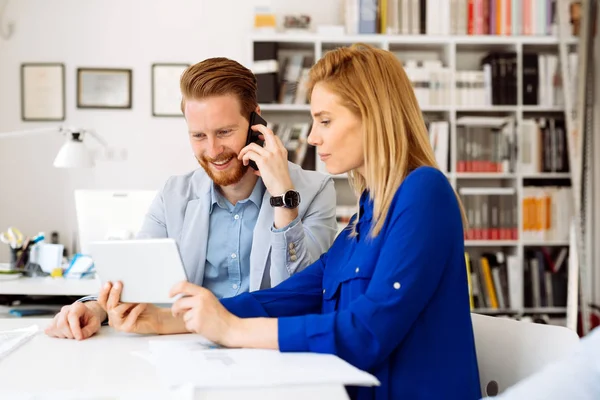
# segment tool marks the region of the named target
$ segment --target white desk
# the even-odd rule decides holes
[[[77,393],[77,399],[100,398],[100,395],[116,399],[127,393],[162,390],[154,368],[149,362],[131,354],[132,351],[148,351],[148,339],[158,340],[189,339],[189,335],[145,336],[119,333],[106,327],[93,337],[82,341],[49,338],[42,332],[0,361],[0,398],[14,398],[15,393],[21,392],[50,395],[54,392],[68,392]],[[349,399],[342,385],[308,386],[252,389],[204,390],[195,394],[195,399],[275,400],[326,399]],[[19,328],[36,324],[43,329],[51,319],[26,319],[0,319],[0,330]],[[28,398],[23,395],[18,398]]]
[[[37,295],[60,296],[84,296],[98,293],[100,284],[98,279],[72,279],[45,277],[38,277],[32,278],[22,277],[11,280],[0,280],[0,295]]]

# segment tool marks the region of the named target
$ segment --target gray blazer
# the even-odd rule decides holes
[[[270,203],[270,194],[265,191],[257,222],[254,229],[250,263],[250,276],[249,289],[253,291],[274,286],[316,261],[320,255],[329,249],[337,233],[336,212],[336,195],[332,178],[317,172],[304,170],[295,164],[289,163],[290,176],[301,197],[301,203],[299,207],[299,221],[283,232],[273,232],[273,209]],[[203,169],[199,168],[188,174],[170,177],[152,203],[138,235],[141,238],[174,238],[178,244],[189,282],[202,286],[203,280],[208,238],[211,181]]]

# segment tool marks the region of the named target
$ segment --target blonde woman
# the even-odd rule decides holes
[[[161,322],[169,327],[161,332],[196,332],[224,346],[277,349],[283,352],[314,352],[335,354],[361,369],[374,374],[382,384],[378,387],[348,387],[352,399],[480,399],[480,390],[468,295],[463,236],[464,215],[455,193],[444,175],[437,168],[420,110],[410,83],[400,63],[391,53],[365,45],[355,45],[328,52],[311,70],[309,87],[314,124],[309,139],[331,174],[348,172],[359,199],[359,211],[327,252],[311,266],[271,289],[247,293],[219,301],[207,289],[185,282],[174,287],[171,294],[185,294],[172,307],[172,319]],[[238,155],[245,164],[254,159],[262,149],[249,146]],[[254,126],[270,141],[273,133],[263,126]]]

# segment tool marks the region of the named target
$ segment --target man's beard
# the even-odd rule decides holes
[[[228,186],[239,182],[247,172],[249,166],[244,166],[242,162],[237,159],[237,154],[231,150],[226,150],[217,157],[213,159],[209,158],[202,154],[198,160],[199,163],[217,186]],[[213,169],[209,164],[213,162],[227,161],[227,160],[231,159],[231,165],[226,170],[220,171]]]

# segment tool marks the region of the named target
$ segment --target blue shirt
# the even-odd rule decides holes
[[[265,189],[262,179],[259,178],[253,190],[248,198],[239,202],[234,206],[220,193],[213,183],[211,187],[211,200],[209,230],[207,248],[207,254],[204,273],[203,286],[211,291],[218,298],[231,297],[249,290],[249,278],[250,258],[254,229],[260,210]]]
[[[473,331],[471,321],[464,251],[463,226],[455,193],[442,172],[430,167],[420,167],[410,173],[394,195],[386,220],[379,235],[373,239],[369,234],[373,212],[373,204],[367,192],[361,195],[357,237],[350,237],[347,228],[338,236],[330,250],[309,267],[271,289],[244,294],[221,301],[226,308],[239,317],[278,317],[278,345],[281,352],[311,352],[335,354],[355,366],[376,376],[382,385],[375,387],[347,387],[351,399],[448,399],[475,400],[481,397]]]

